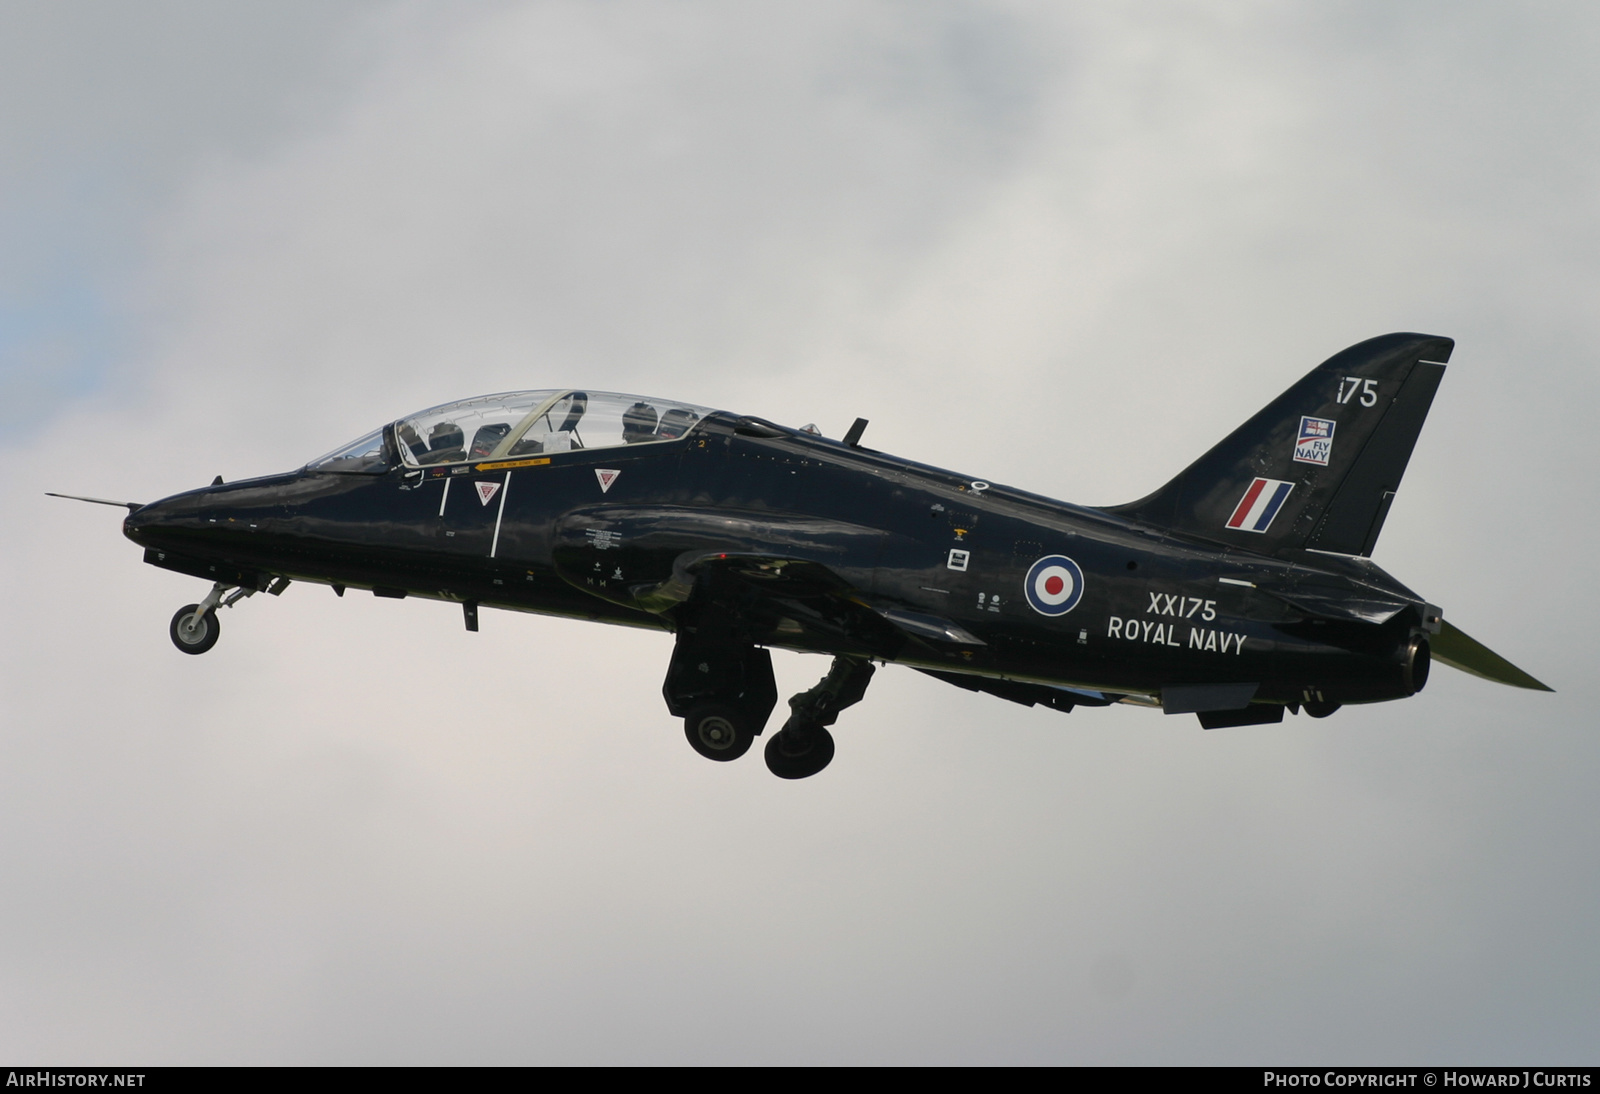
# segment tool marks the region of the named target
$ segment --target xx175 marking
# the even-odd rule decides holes
[[[1147,614],[1154,614],[1187,618],[1192,618],[1198,610],[1205,622],[1216,619],[1216,601],[1183,596],[1179,594],[1148,592],[1149,602],[1145,610]]]

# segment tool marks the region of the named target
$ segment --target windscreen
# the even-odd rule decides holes
[[[382,472],[387,466],[387,459],[384,451],[383,432],[380,428],[311,462],[308,467],[314,470],[329,472],[360,473]]]

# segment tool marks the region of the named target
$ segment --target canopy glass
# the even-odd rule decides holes
[[[711,409],[676,401],[610,392],[547,389],[481,396],[423,410],[393,423],[401,459],[410,467],[672,441],[680,438]],[[311,463],[311,467],[324,471],[369,472],[384,467],[383,430],[375,431]]]

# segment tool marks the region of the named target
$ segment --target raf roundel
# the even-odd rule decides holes
[[[1024,590],[1029,605],[1036,611],[1047,616],[1065,615],[1076,607],[1082,597],[1084,582],[1082,570],[1073,560],[1061,555],[1052,555],[1037,560],[1031,567],[1024,581]]]

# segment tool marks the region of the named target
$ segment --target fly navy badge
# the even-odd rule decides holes
[[[1295,445],[1293,456],[1293,461],[1328,466],[1331,455],[1332,441],[1336,423],[1332,420],[1313,417],[1301,417],[1299,435]]]
[[[1053,617],[1064,615],[1077,606],[1083,594],[1084,580],[1082,569],[1071,559],[1062,555],[1052,555],[1041,558],[1033,563],[1024,581],[1024,592],[1029,605],[1040,614]]]

